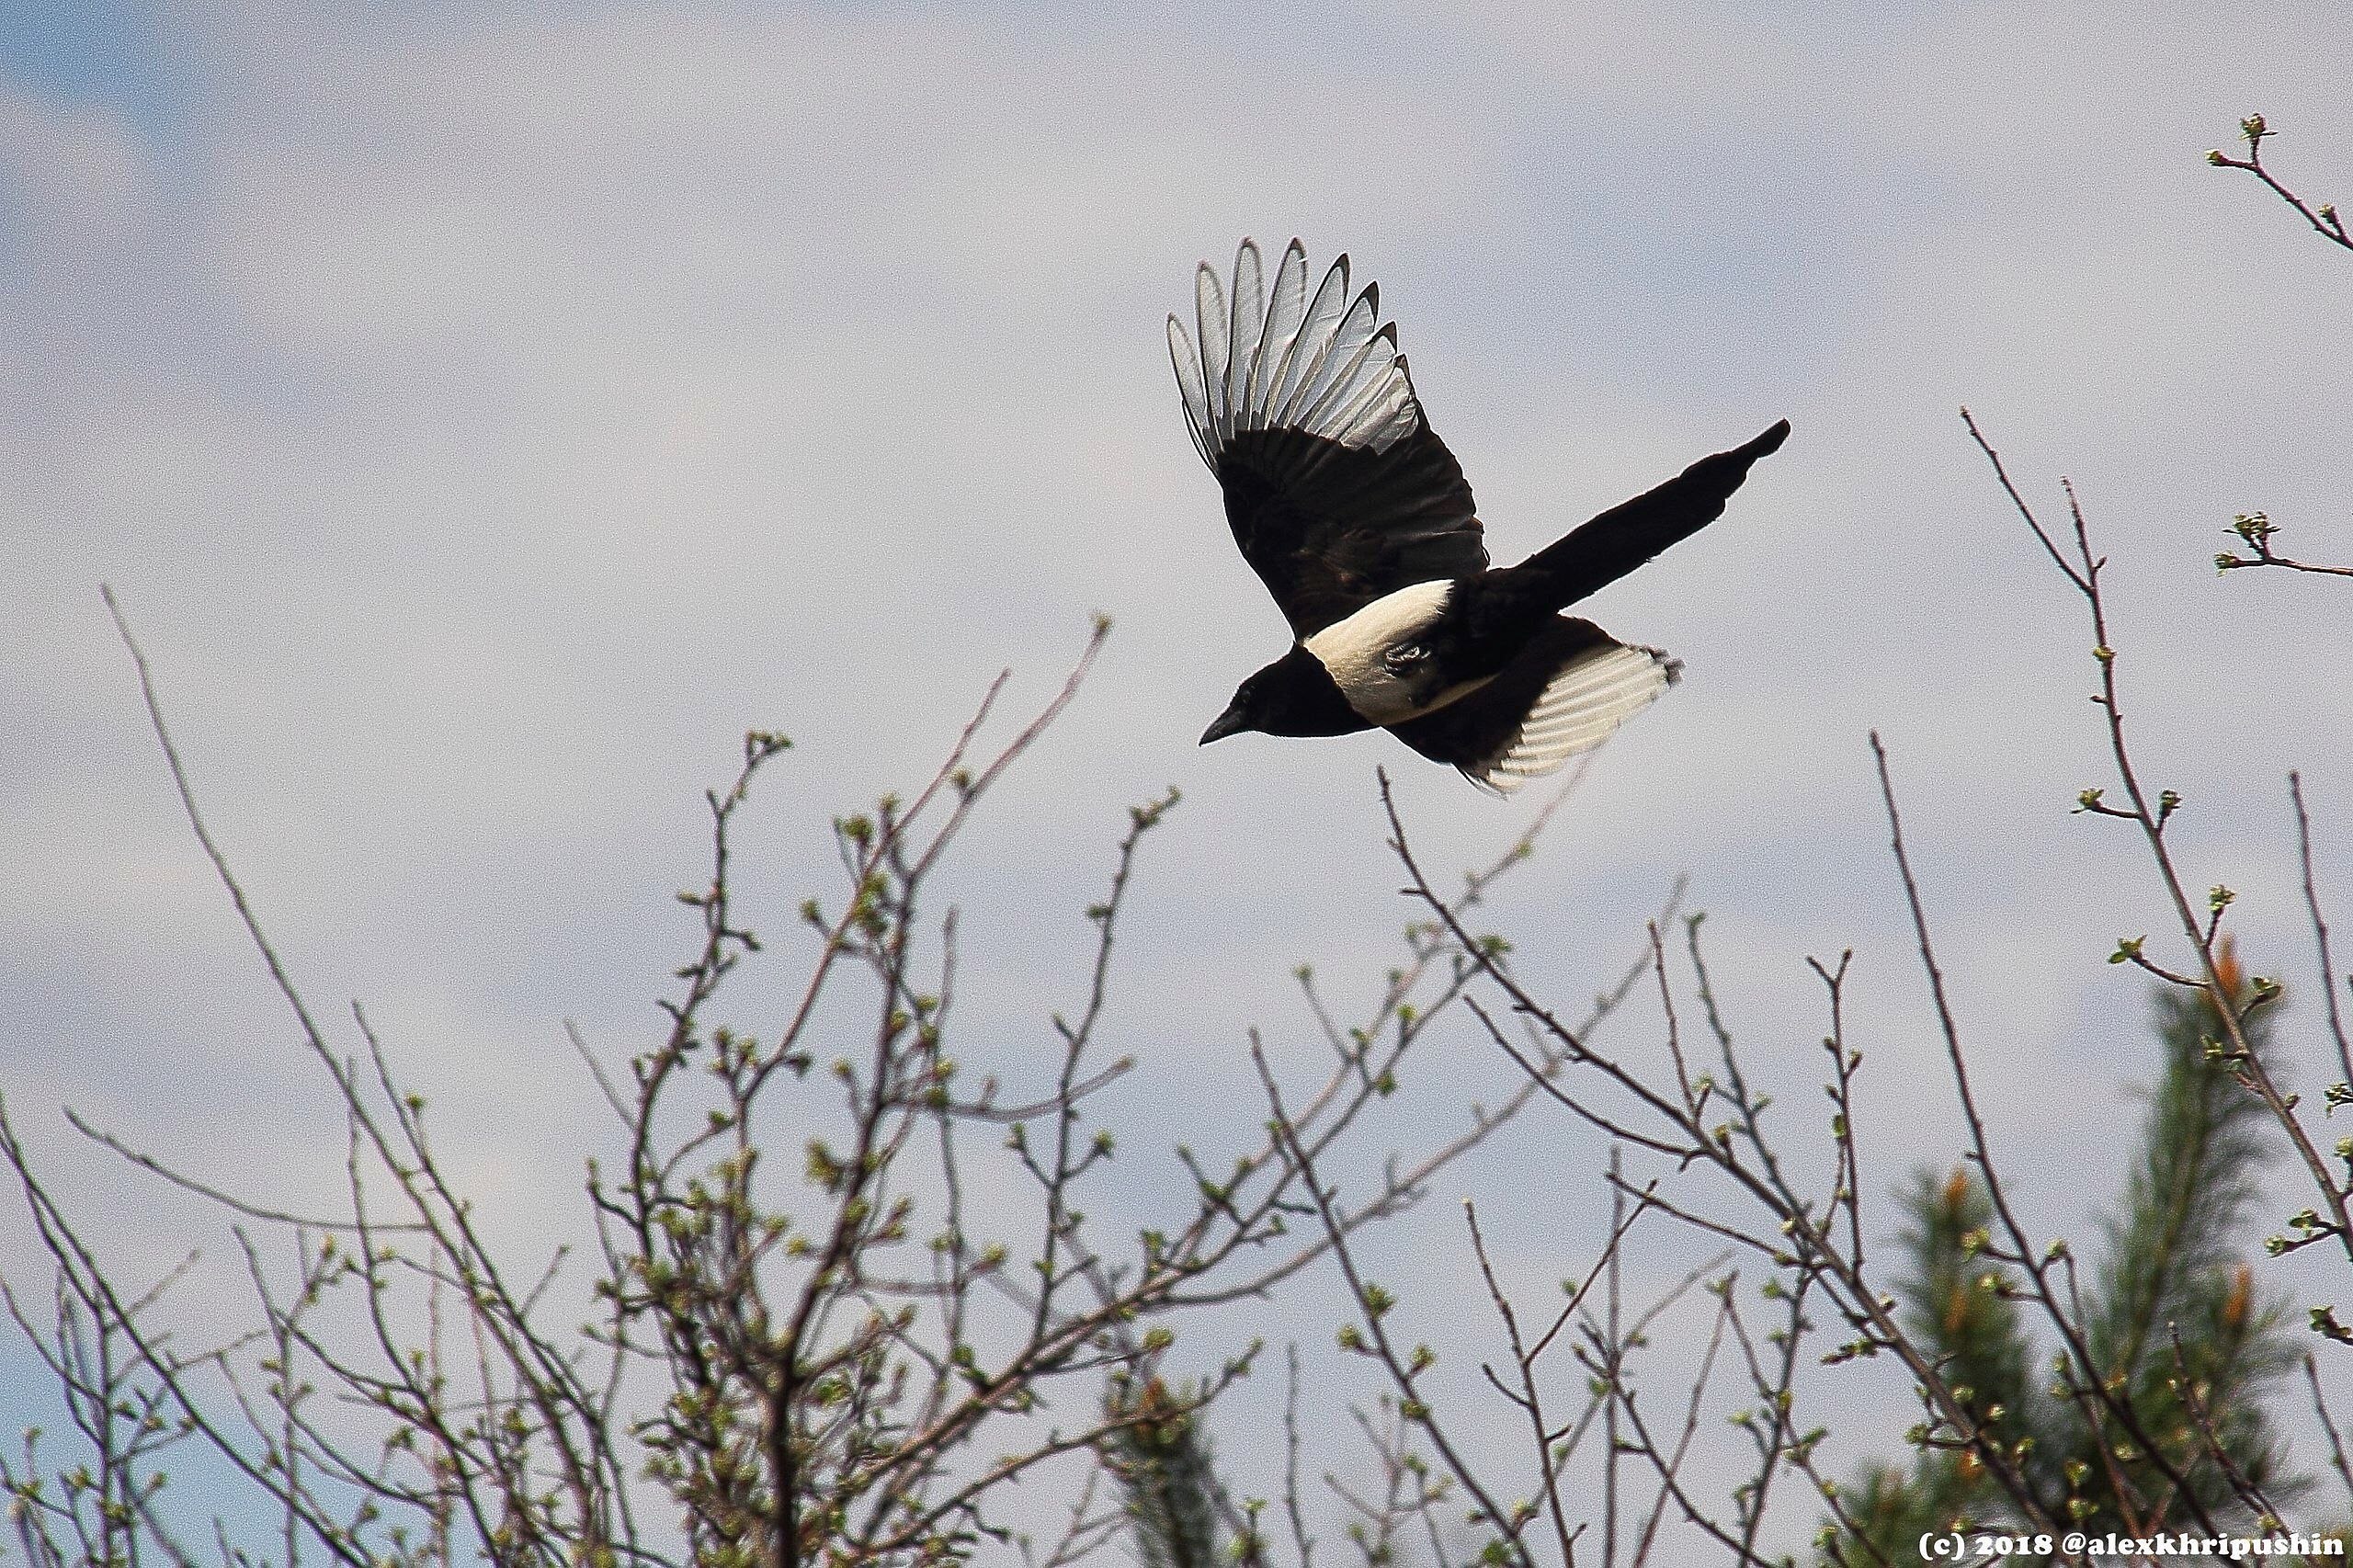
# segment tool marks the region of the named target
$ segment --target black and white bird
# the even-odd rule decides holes
[[[1659,650],[1621,642],[1590,621],[1559,613],[1716,519],[1756,460],[1779,448],[1790,429],[1783,420],[1744,446],[1705,458],[1654,490],[1604,512],[1515,567],[1490,568],[1472,492],[1454,457],[1426,421],[1392,323],[1381,322],[1376,283],[1353,293],[1345,254],[1310,294],[1303,246],[1293,239],[1278,264],[1269,298],[1256,242],[1243,241],[1229,292],[1207,262],[1197,273],[1199,349],[1174,313],[1167,336],[1193,441],[1220,483],[1234,540],[1294,631],[1290,651],[1245,679],[1201,744],[1249,730],[1288,736],[1338,735],[1378,726],[1493,792],[1506,793],[1600,744],[1677,679],[1680,664]]]

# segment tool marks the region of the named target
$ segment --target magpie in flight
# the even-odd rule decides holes
[[[1703,459],[1659,487],[1604,512],[1515,567],[1490,568],[1472,492],[1454,457],[1426,421],[1392,323],[1381,322],[1376,283],[1352,295],[1345,254],[1309,294],[1304,247],[1294,238],[1278,264],[1269,301],[1256,243],[1245,239],[1235,261],[1231,298],[1207,262],[1197,273],[1198,349],[1174,313],[1167,335],[1192,440],[1221,485],[1229,523],[1245,559],[1264,582],[1295,633],[1290,652],[1245,678],[1200,744],[1245,731],[1313,737],[1385,727],[1414,749],[1501,795],[1595,747],[1677,679],[1681,665],[1660,650],[1620,642],[1591,621],[1559,613],[1716,519],[1756,460],[1778,449],[1790,430],[1785,419],[1745,445]]]

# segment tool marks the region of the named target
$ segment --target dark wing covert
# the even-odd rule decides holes
[[[1170,348],[1194,445],[1220,482],[1235,541],[1300,638],[1307,637],[1401,586],[1480,572],[1488,565],[1472,494],[1452,455],[1426,422],[1392,324],[1381,323],[1377,284],[1350,298],[1348,259],[1340,256],[1310,299],[1303,246],[1295,238],[1282,255],[1269,301],[1256,242],[1245,239],[1235,261],[1232,306],[1216,273],[1204,262],[1196,278],[1199,351],[1175,314],[1168,321]]]

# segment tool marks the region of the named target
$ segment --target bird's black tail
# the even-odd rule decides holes
[[[1784,419],[1743,446],[1700,459],[1677,476],[1647,493],[1602,513],[1529,559],[1516,571],[1528,573],[1547,585],[1546,598],[1554,609],[1572,604],[1630,572],[1716,519],[1756,460],[1779,449],[1790,432],[1790,423]]]

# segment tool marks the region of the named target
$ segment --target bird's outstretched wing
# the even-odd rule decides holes
[[[1380,321],[1378,287],[1370,283],[1351,298],[1347,257],[1339,256],[1310,298],[1303,247],[1295,238],[1285,250],[1267,298],[1258,248],[1245,238],[1236,257],[1231,301],[1215,271],[1204,262],[1196,277],[1199,349],[1174,313],[1167,324],[1171,354],[1194,444],[1222,484],[1228,518],[1243,555],[1268,589],[1298,636],[1309,636],[1401,586],[1477,573],[1488,565],[1472,495],[1457,461],[1425,420],[1392,324]]]
[[[1620,642],[1589,620],[1563,616],[1552,620],[1494,680],[1472,693],[1424,716],[1392,727],[1394,734],[1426,756],[1456,766],[1471,781],[1494,793],[1507,794],[1601,744],[1625,721],[1657,699],[1678,677],[1680,664],[1659,650]]]

